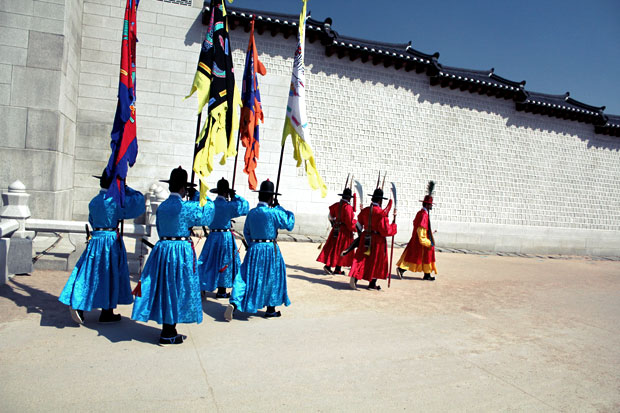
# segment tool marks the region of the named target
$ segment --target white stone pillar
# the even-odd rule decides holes
[[[22,182],[18,180],[9,185],[8,192],[3,192],[2,197],[4,206],[0,210],[0,218],[3,220],[12,219],[16,220],[19,226],[18,230],[13,233],[11,238],[27,238],[31,239],[35,236],[33,231],[25,231],[26,220],[31,217],[28,201],[30,195],[26,192],[26,188]]]
[[[0,227],[2,227],[0,245],[0,284],[6,283],[11,276],[15,274],[20,274],[31,273],[33,269],[32,258],[32,239],[34,236],[34,231],[26,231],[26,220],[31,217],[28,201],[30,195],[26,193],[26,189],[23,183],[18,180],[9,185],[8,191],[2,193],[2,198],[4,206],[0,209]]]

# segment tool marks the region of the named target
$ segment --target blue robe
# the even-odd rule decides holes
[[[141,297],[136,297],[131,319],[143,321],[153,320],[160,324],[193,323],[201,323],[203,316],[199,278],[196,270],[197,263],[193,245],[190,240],[164,240],[160,239],[151,251],[144,268],[141,279]],[[190,237],[190,227],[209,225],[213,219],[214,205],[209,199],[203,208],[195,201],[183,201],[178,193],[172,193],[168,199],[160,204],[156,212],[156,224],[159,237]]]
[[[229,230],[225,232],[211,232],[208,237],[202,250],[199,260],[198,271],[201,283],[201,291],[214,291],[216,287],[229,288],[233,287],[233,280],[240,272],[241,263],[234,236]],[[214,200],[215,212],[213,220],[209,226],[210,229],[231,229],[231,219],[248,214],[249,208],[248,202],[237,194],[234,199],[229,202],[223,196],[219,196]]]
[[[271,208],[265,203],[259,202],[258,206],[250,211],[247,216],[244,228],[244,235],[249,245],[241,269],[240,276],[235,278],[231,295],[230,302],[236,305],[239,311],[253,313],[266,306],[291,305],[287,292],[286,275],[286,267],[278,246],[272,242],[255,242],[255,240],[276,239],[278,229],[293,230],[295,221],[293,213],[278,206]]]
[[[126,251],[123,241],[116,231],[108,231],[94,230],[86,248],[77,262],[58,300],[76,310],[89,311],[93,308],[111,309],[116,308],[118,304],[131,304],[133,300],[130,283]],[[135,218],[143,214],[145,210],[144,195],[126,186],[125,206],[121,207],[112,198],[103,196],[107,191],[103,190],[89,202],[89,222],[92,228],[117,228],[119,220]]]

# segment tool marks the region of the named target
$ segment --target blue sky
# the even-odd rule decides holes
[[[514,81],[526,80],[526,89],[542,93],[561,94],[569,91],[574,99],[596,106],[607,106],[605,113],[620,115],[620,0],[521,0],[517,1],[457,0],[418,1],[414,0],[375,1],[365,0],[309,0],[308,6],[313,18],[321,21],[330,16],[333,20],[332,28],[343,35],[392,43],[405,43],[411,39],[413,48],[425,53],[440,52],[439,62],[445,65],[474,69],[495,69],[496,74]],[[234,0],[232,7],[297,14],[301,11],[301,0]]]

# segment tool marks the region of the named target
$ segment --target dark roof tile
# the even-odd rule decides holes
[[[386,43],[345,36],[332,29],[332,19],[328,18],[323,21],[316,20],[308,16],[306,33],[311,43],[319,40],[324,47],[327,56],[335,55],[339,58],[349,57],[351,61],[360,58],[362,62],[382,63],[386,67],[393,66],[397,69],[403,68],[407,71],[414,70],[419,73],[424,72],[429,76],[431,85],[437,85],[507,99],[514,99],[517,110],[595,124],[595,132],[620,137],[620,116],[603,114],[605,107],[592,106],[571,98],[568,92],[563,95],[553,95],[524,90],[525,81],[515,82],[495,74],[494,69],[486,70],[476,70],[446,66],[438,63],[439,53],[427,54],[411,48],[411,43]],[[299,15],[245,9],[227,6],[231,30],[241,26],[248,32],[252,17],[256,15],[256,29],[259,35],[267,31],[274,36],[281,32],[285,37],[296,35]],[[206,0],[203,12],[203,24],[207,24],[210,1]]]

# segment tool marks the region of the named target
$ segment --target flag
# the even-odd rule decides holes
[[[214,155],[222,153],[220,164],[225,165],[227,157],[235,156],[236,152],[233,130],[239,123],[237,107],[242,105],[239,92],[235,84],[231,48],[228,33],[228,27],[226,11],[222,0],[211,0],[210,9],[210,20],[202,46],[196,73],[188,98],[197,91],[198,101],[198,113],[201,113],[206,103],[208,115],[203,128],[196,141],[195,154],[193,169],[200,181],[200,195],[201,205],[206,202],[207,185],[206,180],[214,168]]]
[[[240,128],[240,137],[242,144],[246,149],[244,160],[245,162],[244,171],[248,176],[249,189],[255,190],[257,186],[257,178],[255,172],[259,155],[259,148],[260,144],[259,135],[259,121],[264,123],[257,73],[264,75],[267,73],[265,68],[258,58],[258,54],[255,43],[254,32],[254,17],[251,23],[250,37],[247,51],[243,78],[241,119]]]
[[[124,205],[125,189],[125,181],[129,167],[133,166],[136,160],[138,149],[136,126],[136,110],[135,106],[136,100],[135,88],[136,76],[136,47],[137,37],[136,16],[139,0],[127,0],[126,5],[122,38],[118,100],[111,136],[111,154],[106,169],[107,175],[112,178],[112,182],[105,196],[111,197],[117,201],[120,205]]]
[[[306,9],[307,0],[303,0],[303,7],[300,15],[299,24],[298,45],[295,54],[293,65],[293,69],[286,112],[286,116],[282,139],[282,145],[283,147],[289,134],[292,140],[294,151],[294,158],[297,162],[297,167],[301,166],[303,160],[309,183],[312,189],[320,189],[322,197],[325,197],[327,193],[327,188],[317,170],[313,152],[310,141],[310,135],[306,116],[305,93],[305,80],[304,57]]]

